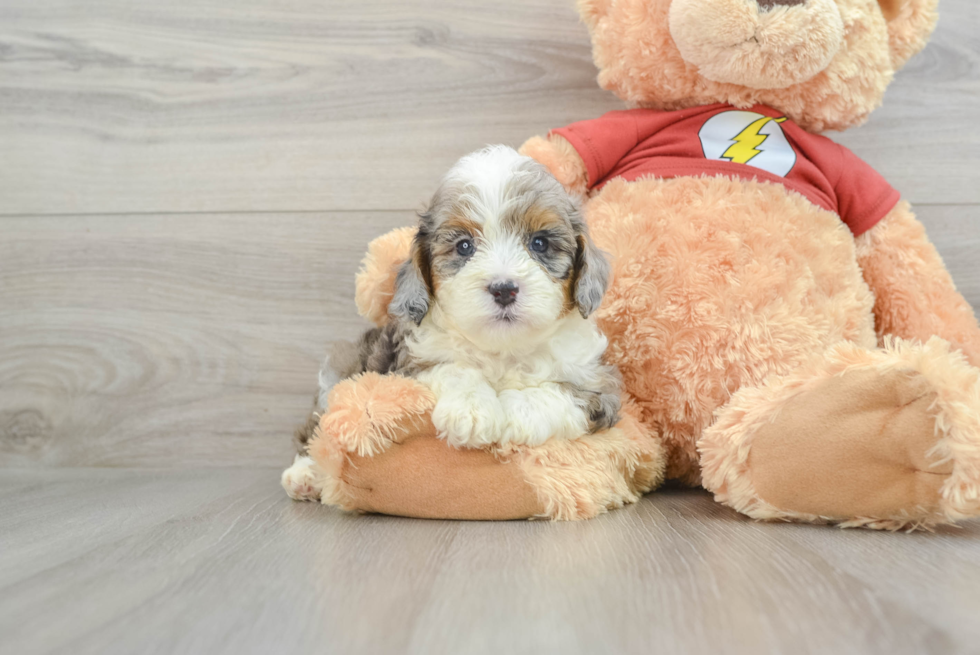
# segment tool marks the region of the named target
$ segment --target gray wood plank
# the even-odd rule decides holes
[[[377,213],[40,217],[0,218],[0,390],[0,465],[97,466],[258,466],[289,461],[289,435],[308,413],[319,364],[329,340],[355,338],[366,325],[355,314],[352,280],[367,242],[375,236],[414,219],[410,211]],[[980,243],[980,206],[918,207],[966,297],[980,307],[980,269],[974,263]]]
[[[977,255],[980,250],[980,206],[937,205],[933,206],[913,206],[918,218],[925,226],[930,238],[943,258],[959,290],[973,306],[975,311],[980,315],[980,260]]]
[[[330,340],[355,338],[367,325],[357,316],[353,301],[354,275],[369,239],[414,219],[410,211],[351,215],[288,214],[284,215],[102,217],[1,219],[0,253],[0,464],[184,466],[265,465],[289,461],[291,432],[307,415],[316,386],[316,373]]]
[[[887,534],[809,526],[754,524],[715,504],[704,492],[669,490],[651,495],[637,505],[585,523],[457,523],[346,515],[325,507],[288,501],[277,484],[277,470],[144,471],[95,469],[7,470],[0,472],[0,651],[16,653],[301,653],[649,653],[651,649],[675,653],[973,653],[980,628],[973,619],[980,610],[980,522],[924,535]]]
[[[939,4],[940,22],[927,48],[908,63],[885,94],[882,107],[874,112],[866,125],[840,133],[828,133],[833,139],[846,145],[882,173],[888,181],[914,203],[954,204],[960,202],[976,203],[980,197],[977,158],[979,133],[974,128],[977,101],[980,96],[980,4],[970,0],[942,0]]]
[[[4,213],[68,213],[411,208],[455,158],[488,142],[518,143],[556,121],[563,123],[621,106],[596,87],[586,33],[570,2],[507,0],[502,3],[439,1],[344,0],[327,3],[311,0],[235,2],[183,0],[150,6],[116,0],[60,1],[13,0],[0,6],[0,39],[5,55],[0,61],[0,136],[8,164],[0,172]]]
[[[487,142],[518,144],[530,135],[622,107],[621,101],[597,88],[587,37],[569,0],[437,0],[313,0],[267,1],[177,0],[165,3],[134,3],[123,0],[6,0],[0,9],[0,135],[5,161],[0,170],[0,214],[365,209],[410,208],[455,158]],[[976,160],[980,136],[973,126],[980,76],[975,54],[980,50],[980,7],[970,0],[942,0],[942,21],[930,48],[901,74],[871,122],[840,137],[916,203],[977,203]]]

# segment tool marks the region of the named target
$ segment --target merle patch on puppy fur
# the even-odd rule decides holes
[[[574,385],[565,385],[565,390],[575,398],[577,404],[584,409],[588,417],[589,431],[590,435],[613,427],[620,421],[621,399],[620,395],[621,385],[621,377],[615,367],[604,365],[599,369],[603,375],[599,376],[599,385],[593,389],[587,389]]]

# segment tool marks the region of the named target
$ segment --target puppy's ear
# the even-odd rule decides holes
[[[586,318],[599,308],[603,297],[608,287],[611,267],[605,254],[595,246],[583,224],[580,233],[576,236],[577,248],[575,263],[575,299],[581,315]]]
[[[389,306],[389,314],[395,318],[411,320],[418,326],[429,311],[431,286],[431,273],[427,231],[423,224],[413,240],[410,257],[401,267],[397,276],[393,298]]]

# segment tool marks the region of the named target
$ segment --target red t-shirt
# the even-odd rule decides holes
[[[589,187],[598,189],[611,179],[620,177],[630,182],[644,176],[667,178],[680,176],[719,175],[778,183],[801,194],[815,204],[839,215],[856,236],[868,231],[897,204],[901,196],[882,176],[847,149],[825,137],[808,133],[773,109],[758,105],[749,110],[739,110],[724,103],[670,112],[644,109],[611,112],[598,119],[579,122],[551,132],[567,139],[582,157],[588,169]]]

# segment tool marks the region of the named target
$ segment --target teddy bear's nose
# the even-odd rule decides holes
[[[756,0],[760,9],[767,11],[777,6],[795,6],[805,4],[806,0]]]

